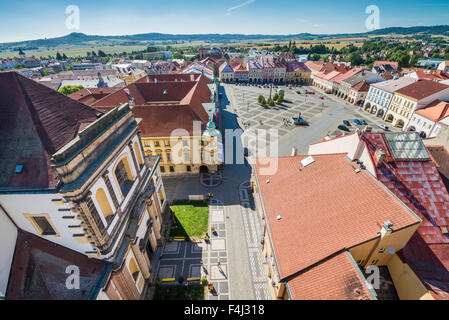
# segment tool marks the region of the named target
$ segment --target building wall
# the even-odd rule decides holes
[[[42,193],[14,194],[4,194],[0,195],[0,203],[10,215],[16,225],[23,230],[84,254],[87,251],[91,251],[93,247],[90,243],[79,242],[73,235],[81,232],[79,228],[72,228],[69,226],[80,226],[80,220],[75,219],[77,213],[72,210],[70,204],[61,202],[62,196],[56,192],[46,194]],[[55,235],[42,235],[33,225],[27,217],[35,215],[41,215],[46,214],[54,228],[57,234]]]
[[[395,253],[388,262],[387,266],[395,287],[397,293],[400,300],[434,300],[432,296],[410,267],[405,263],[403,263],[399,257]]]
[[[404,127],[403,131],[408,131],[413,127],[415,131],[421,134],[422,132],[425,133],[425,137],[428,138],[432,138],[436,137],[441,127],[441,125],[432,120],[420,115],[415,112],[412,116],[408,124]]]
[[[7,289],[9,276],[13,258],[14,254],[18,231],[16,227],[8,217],[4,211],[0,207],[0,274],[0,300],[5,298]]]
[[[389,252],[388,248],[393,248],[397,252],[402,249],[417,229],[420,224],[416,224],[394,232],[389,235],[386,235],[384,238],[378,237],[369,241],[351,248],[349,250],[353,256],[355,261],[361,266],[365,268],[373,264],[379,266],[386,266],[390,260],[394,256]],[[392,229],[394,230],[394,224]]]
[[[204,165],[207,166],[210,172],[216,172],[219,159],[219,151],[216,137],[206,144],[207,140],[203,139],[204,144],[201,148],[202,138],[198,137],[184,136],[179,140],[175,140],[168,137],[142,137],[142,142],[145,154],[150,155],[160,155],[161,157],[160,167],[162,175],[179,174],[199,173],[200,167]],[[192,154],[192,150],[197,150],[198,147],[200,151],[196,154]],[[201,152],[203,152],[206,158],[201,161]],[[190,156],[189,160],[186,160],[185,155],[188,152]],[[176,162],[176,154],[180,159]],[[182,142],[182,146],[176,144]],[[188,169],[190,166],[190,172]]]

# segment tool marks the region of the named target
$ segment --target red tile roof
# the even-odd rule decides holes
[[[19,230],[6,297],[9,300],[37,299],[40,300],[80,300],[95,299],[98,292],[97,285],[104,281],[106,262],[88,257],[82,254],[39,237],[25,231]],[[80,288],[76,290],[68,290],[65,285],[68,276],[66,268],[71,265],[79,266],[80,274]]]
[[[363,82],[360,82],[350,89],[358,92],[368,92],[370,87],[370,85],[365,81],[361,81]]]
[[[373,66],[378,66],[389,65],[396,69],[398,68],[398,62],[390,61],[379,61],[379,60],[374,62]]]
[[[120,89],[119,87],[108,87],[106,88],[89,88],[83,89],[69,95],[69,97],[73,99],[88,105],[92,104],[98,100]]]
[[[436,122],[437,122],[447,117],[449,117],[449,102],[447,102],[439,100],[436,100],[431,103],[425,107],[421,109],[415,111],[416,113]]]
[[[371,300],[373,299],[364,282],[357,270],[358,267],[354,264],[350,257],[350,252],[344,251],[325,259],[317,265],[296,276],[288,282],[291,293],[294,300]]]
[[[433,296],[438,299],[449,299],[449,236],[442,233],[441,227],[449,227],[449,195],[431,158],[427,160],[394,160],[382,133],[364,133],[362,139],[366,142],[369,152],[373,156],[376,149],[381,149],[385,151],[387,160],[380,167],[376,168],[376,174],[379,180],[423,220],[414,236],[402,250],[401,258],[407,262],[428,288]],[[439,287],[441,291],[435,291],[433,286]]]
[[[422,99],[432,95],[436,93],[449,88],[449,86],[436,82],[429,80],[420,80],[413,83],[396,91],[396,93],[406,96],[410,98],[415,99],[418,101]]]
[[[0,122],[0,144],[3,148],[0,158],[0,187],[55,187],[58,182],[50,165],[50,157],[58,150],[64,146],[76,136],[82,123],[90,123],[95,121],[100,112],[47,87],[14,72],[0,73]],[[22,174],[13,173],[17,164],[24,164]]]
[[[131,109],[136,118],[142,118],[142,122],[138,123],[144,137],[165,136],[170,136],[173,130],[178,129],[185,129],[192,135],[193,120],[202,122],[202,128],[208,121],[208,115],[202,104],[209,103],[211,94],[208,84],[213,82],[203,75],[195,75],[195,81],[175,81],[139,82],[128,85],[126,88],[129,92],[129,97],[124,88],[94,103],[93,107],[106,110],[117,106],[123,103],[129,103],[130,97],[134,98],[135,106]],[[166,80],[180,79],[176,77],[162,77]],[[189,74],[184,76],[192,76]]]
[[[382,186],[366,171],[354,172],[357,166],[348,159],[345,154],[314,155],[315,162],[305,167],[299,162],[306,156],[278,157],[277,173],[263,175],[260,169],[264,167],[260,160],[256,162],[255,168],[265,213],[281,279],[288,277],[320,261],[341,250],[377,237],[383,222],[390,220],[394,225],[394,230],[420,222],[417,218],[386,189]],[[281,220],[276,219],[280,214]],[[266,183],[267,178],[270,182]]]

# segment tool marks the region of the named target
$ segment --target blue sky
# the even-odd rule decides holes
[[[87,34],[108,35],[118,35],[154,32],[183,34],[192,33],[292,34],[301,32],[318,33],[343,33],[366,32],[365,21],[366,17],[365,8],[369,5],[377,5],[380,10],[380,27],[449,24],[449,0],[394,0],[349,0],[345,1],[327,0],[306,1],[298,0],[230,0],[224,1],[202,0],[141,0],[133,1],[102,0],[38,1],[24,0],[16,1],[0,0],[0,42],[5,42],[62,36],[72,32],[82,32]],[[67,30],[65,23],[67,17],[65,10],[68,5],[77,5],[80,10],[80,30]]]

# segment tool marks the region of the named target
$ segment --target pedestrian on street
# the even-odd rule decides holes
[[[219,262],[218,260],[217,266],[220,271],[222,271],[221,266],[220,260]]]

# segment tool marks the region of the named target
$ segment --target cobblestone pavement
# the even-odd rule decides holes
[[[196,278],[201,276],[201,270],[200,263],[201,259],[206,260],[208,259],[208,253],[207,246],[204,242],[194,243],[183,241],[174,241],[170,242],[165,242],[157,269],[157,277],[161,279],[174,279],[173,281],[161,283],[164,285],[178,284],[178,279],[181,275],[186,280],[189,278]],[[200,282],[198,279],[196,283]]]
[[[266,300],[270,299],[270,295],[268,287],[268,281],[265,274],[263,254],[261,250],[262,229],[258,220],[257,214],[254,210],[254,202],[251,195],[248,191],[248,186],[251,184],[249,180],[240,184],[239,189],[239,197],[241,206],[240,207],[243,220],[246,246],[248,253],[254,293],[257,300]]]
[[[207,277],[209,282],[213,284],[215,290],[212,292],[208,290],[207,300],[231,300],[229,278],[229,265],[227,249],[227,235],[225,213],[224,207],[221,201],[212,198],[209,209],[209,230],[215,229],[215,233],[209,232],[210,238],[210,244],[207,246],[209,259],[203,262],[206,267],[203,272]],[[218,262],[220,262],[220,269],[218,266]]]

